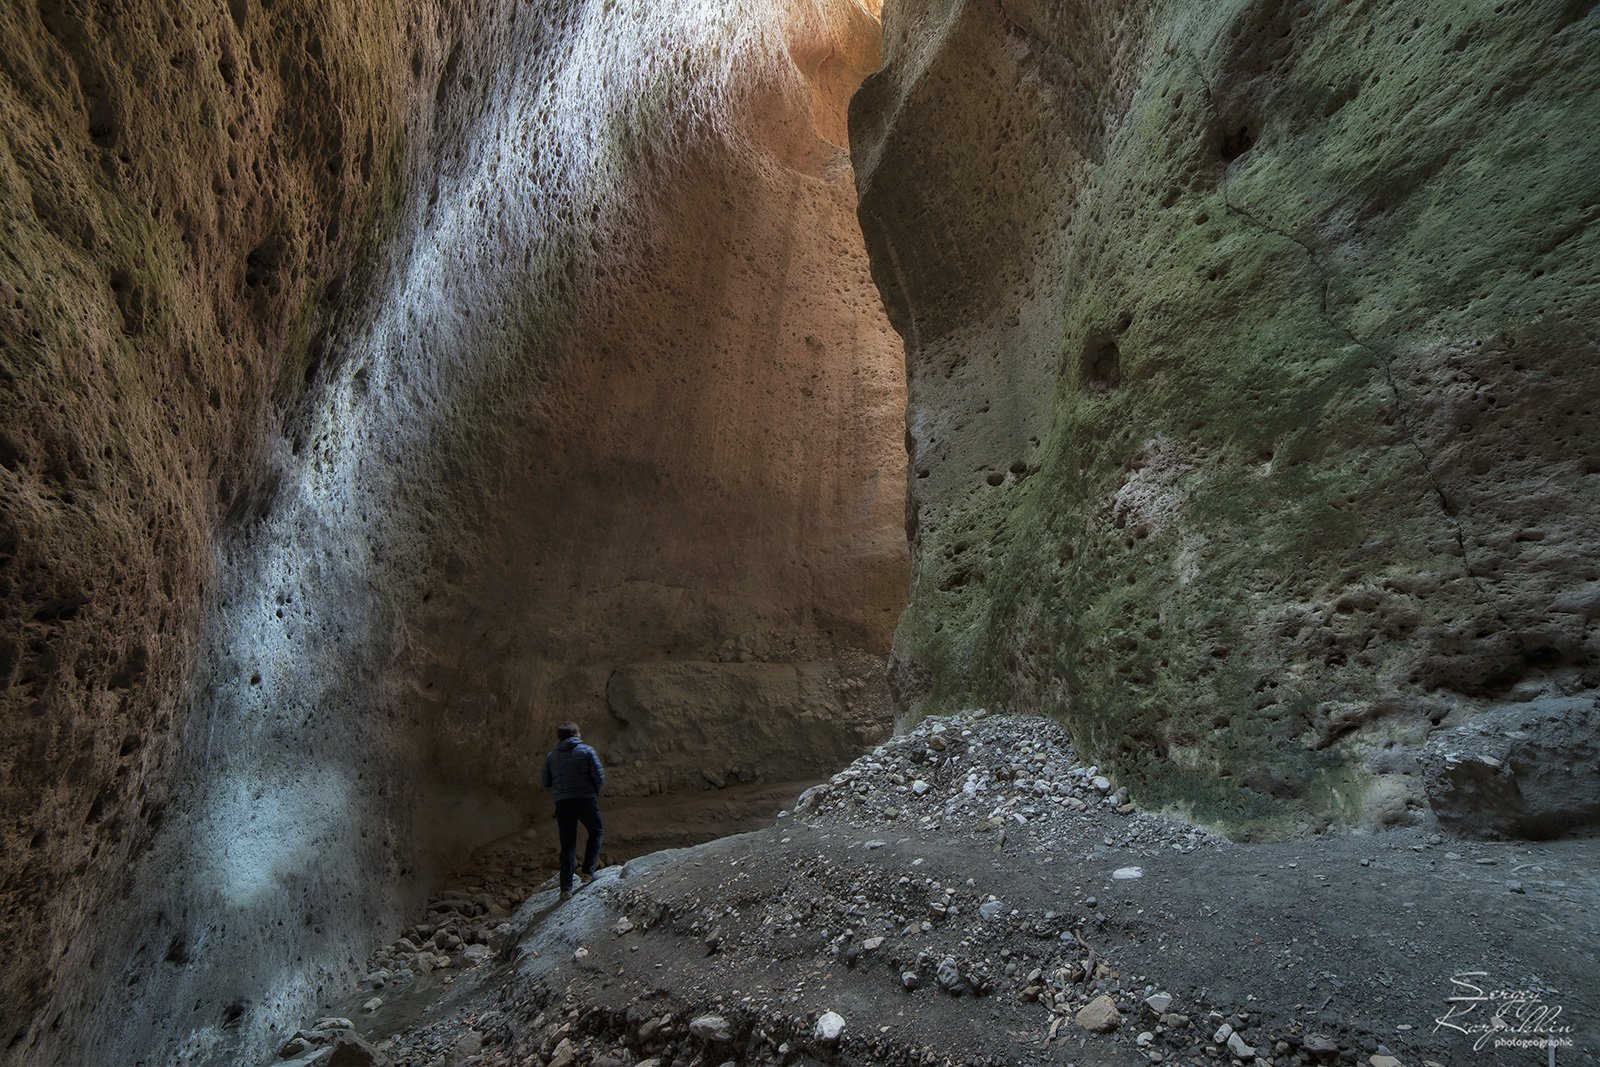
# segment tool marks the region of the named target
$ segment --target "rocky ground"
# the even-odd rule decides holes
[[[283,1056],[299,1065],[353,1063],[678,1067],[742,1064],[976,1065],[1205,1063],[1406,1065],[1547,1064],[1573,1065],[1600,1062],[1600,921],[1600,839],[1507,843],[1450,838],[1425,828],[1267,844],[1236,844],[1175,819],[1138,810],[1117,785],[1077,759],[1060,727],[1044,719],[976,714],[924,722],[804,795],[769,828],[615,865],[564,905],[547,879],[521,900],[541,869],[532,857],[490,859],[373,960],[371,972],[349,1000],[285,1042]]]

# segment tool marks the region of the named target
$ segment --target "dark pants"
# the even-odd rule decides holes
[[[583,797],[558,800],[555,804],[555,816],[558,823],[560,846],[560,888],[568,892],[573,886],[577,835],[577,826],[581,821],[587,832],[584,858],[581,870],[587,874],[592,874],[599,855],[603,834],[603,825],[596,797]]]

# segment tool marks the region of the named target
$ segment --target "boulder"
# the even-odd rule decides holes
[[[354,1034],[342,1034],[333,1045],[331,1054],[326,1061],[327,1067],[388,1067],[390,1060],[386,1054]]]
[[[1469,836],[1545,839],[1600,824],[1600,700],[1584,697],[1542,697],[1527,702],[1500,706],[1457,727],[1433,735],[1422,756],[1428,799],[1441,824]]]

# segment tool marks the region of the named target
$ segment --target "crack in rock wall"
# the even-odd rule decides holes
[[[1592,3],[1410,4],[1287,2],[1048,4],[1009,0],[931,5],[905,0],[885,9],[885,64],[851,104],[862,224],[890,316],[908,349],[914,587],[890,668],[900,696],[916,710],[1008,703],[1063,715],[1081,746],[1115,767],[1146,803],[1171,803],[1244,833],[1427,820],[1528,826],[1525,812],[1468,819],[1448,790],[1428,786],[1451,730],[1525,702],[1579,698],[1599,685],[1600,363],[1596,334],[1597,147],[1576,131],[1594,123],[1598,18]],[[1586,712],[1518,718],[1565,723],[1542,751],[1588,753],[1599,730],[1591,699]],[[1555,803],[1546,829],[1593,822],[1592,798],[1581,788]]]
[[[9,205],[0,280],[6,425],[0,438],[0,667],[5,696],[5,934],[17,946],[0,973],[6,1061],[230,1062],[262,1053],[275,1032],[343,983],[464,847],[547,815],[532,775],[557,722],[575,716],[618,762],[617,789],[637,795],[708,785],[691,767],[737,782],[820,773],[889,726],[881,669],[906,579],[900,354],[865,264],[843,136],[845,100],[879,57],[877,22],[855,4],[419,3],[400,13],[361,3],[91,4],[46,0],[0,12],[9,49],[0,64],[0,190]],[[697,748],[661,724],[701,728],[718,723]]]

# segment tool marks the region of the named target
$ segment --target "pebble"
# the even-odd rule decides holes
[[[1133,880],[1142,878],[1144,873],[1141,866],[1127,866],[1115,870],[1112,875],[1113,879],[1118,880]]]
[[[300,1036],[295,1036],[281,1047],[278,1054],[281,1059],[293,1059],[315,1047],[310,1041]]]
[[[813,1031],[815,1039],[824,1043],[833,1043],[838,1041],[847,1025],[845,1019],[837,1013],[832,1011],[826,1011],[817,1020]]]
[[[562,1038],[555,1048],[548,1063],[548,1067],[575,1067],[580,1048],[569,1038]],[[461,1050],[461,1042],[458,1041],[455,1051],[457,1060],[468,1058],[481,1050],[481,1037],[475,1047],[469,1052]]]
[[[1159,992],[1146,998],[1143,1003],[1154,1015],[1159,1016],[1167,1014],[1171,1007],[1173,999],[1170,994]]]
[[[1110,995],[1102,994],[1092,1000],[1077,1012],[1073,1019],[1076,1025],[1095,1033],[1108,1033],[1120,1027],[1122,1018],[1115,1001]]]
[[[692,1035],[705,1041],[728,1042],[733,1039],[732,1029],[727,1019],[720,1015],[709,1014],[700,1016],[690,1022],[689,1029]]]
[[[1252,1060],[1256,1057],[1255,1049],[1247,1044],[1237,1032],[1232,1032],[1225,1042],[1230,1053],[1238,1059],[1246,1061]]]

